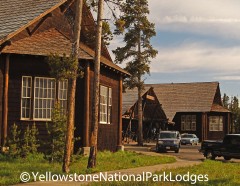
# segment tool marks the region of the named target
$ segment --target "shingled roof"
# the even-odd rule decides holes
[[[0,32],[0,45],[8,39],[12,37],[26,28],[30,25],[49,13],[59,6],[65,2],[67,1],[65,0],[0,0],[0,23],[1,27]]]
[[[145,91],[152,87],[159,101],[162,105],[163,110],[171,122],[177,112],[230,112],[222,106],[221,99],[220,91],[218,82],[200,82],[198,83],[182,83],[160,84],[149,84],[145,85]],[[132,90],[127,90],[123,95],[123,113],[129,109],[136,102],[137,98],[137,88]]]
[[[150,89],[144,91],[142,97],[142,103],[144,108],[143,115],[144,119],[147,120],[158,120],[158,121],[162,120],[166,121],[167,119],[166,115],[154,92],[152,87],[148,88]],[[123,96],[123,118],[130,118],[130,116],[133,118],[137,119],[138,115],[137,102],[137,90],[136,88],[134,89],[127,92],[129,93],[124,93]]]
[[[149,84],[145,87],[153,87],[155,93],[157,97],[161,103],[164,110],[169,120],[172,120],[177,112],[208,112],[212,111],[217,112],[229,112],[227,109],[223,108],[221,101],[221,97],[220,93],[219,84],[218,82],[200,82],[196,83],[182,83],[160,84]]]
[[[0,41],[0,45],[9,40],[18,34],[24,32],[26,32],[25,29],[35,23],[43,17],[54,10],[68,0],[7,0],[0,0]],[[52,53],[63,54],[70,55],[72,46],[70,39],[68,38],[62,33],[55,28],[51,28],[51,29],[31,35],[31,36],[22,38],[16,41],[12,42],[10,46],[5,46],[0,52],[5,53],[23,54],[32,55],[39,55],[46,56]],[[95,53],[92,49],[82,43],[81,42],[79,50],[79,58],[84,59],[94,59]],[[129,73],[121,68],[105,57],[101,55],[101,64],[118,71],[126,75],[130,75]]]

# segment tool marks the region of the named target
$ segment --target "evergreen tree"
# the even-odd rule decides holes
[[[125,80],[125,86],[131,89],[135,87],[138,89],[138,145],[143,145],[142,126],[142,101],[141,97],[144,86],[144,81],[142,78],[146,73],[150,74],[150,69],[149,65],[151,61],[150,62],[150,58],[154,58],[156,56],[157,52],[150,43],[151,38],[156,35],[155,29],[155,25],[148,20],[147,16],[149,13],[148,4],[148,0],[127,0],[121,4],[121,10],[123,14],[120,18],[116,23],[118,27],[115,32],[117,34],[124,33],[124,42],[126,43],[124,47],[119,47],[112,52],[116,55],[115,62],[120,63],[126,61],[126,69],[132,76]],[[125,32],[121,31],[125,30]]]
[[[21,152],[20,146],[21,147],[20,141],[21,135],[20,137],[21,133],[20,130],[19,130],[17,125],[14,123],[12,127],[11,126],[10,134],[7,141],[9,148],[8,155],[13,158],[16,158],[20,156]]]
[[[240,114],[239,101],[237,97],[235,96],[233,97],[232,97],[230,105],[230,110],[232,113],[232,119],[234,130],[235,134],[236,133],[240,132]]]
[[[63,115],[62,109],[59,103],[58,102],[54,104],[56,105],[52,111],[52,119],[51,123],[47,123],[47,128],[50,138],[46,143],[45,157],[51,162],[62,162],[63,160],[64,150],[66,137],[67,125],[67,117],[64,113]]]
[[[98,3],[98,10],[97,23],[96,44],[95,55],[94,68],[94,72],[93,91],[94,89],[93,97],[92,116],[91,136],[90,145],[91,145],[87,168],[92,168],[96,167],[97,146],[98,130],[99,116],[98,118],[99,110],[99,94],[100,72],[100,60],[101,54],[102,28],[103,8],[103,0],[99,0]]]
[[[229,109],[229,96],[225,95],[227,94],[225,92],[224,95],[222,99],[223,105],[225,108]]]

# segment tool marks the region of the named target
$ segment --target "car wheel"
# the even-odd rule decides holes
[[[204,155],[206,158],[207,159],[215,160],[216,157],[212,151],[207,151]]]
[[[175,153],[179,153],[180,145],[179,143],[177,150],[176,148]]]
[[[231,158],[226,156],[224,156],[224,159],[227,160],[231,160]]]
[[[159,153],[160,151],[161,150],[157,147],[159,146],[156,146],[156,152]]]

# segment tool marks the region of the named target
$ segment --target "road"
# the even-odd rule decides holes
[[[166,153],[166,154],[175,156],[181,159],[192,161],[200,160],[204,160],[205,159],[201,153],[199,152],[200,146],[201,145],[182,145],[180,149],[179,153],[175,153],[174,151],[170,151]]]
[[[203,154],[198,151],[199,150],[201,146],[199,145],[181,145],[181,147],[179,153],[175,153],[174,151],[170,151],[162,154],[171,155],[179,158],[185,160],[193,161],[197,161],[201,160],[201,161],[205,159],[203,155]],[[224,161],[223,157],[217,157],[216,160],[218,161],[229,162],[225,160]],[[231,159],[231,162],[236,162],[240,163],[240,160],[238,159]],[[155,147],[155,145],[150,149],[154,151]]]
[[[191,161],[202,161],[205,159],[203,155],[204,154],[199,153],[200,145],[181,145],[181,147],[179,153],[175,153],[174,151],[170,151],[161,153],[159,154],[165,155],[169,155],[177,157],[180,159]],[[148,148],[138,148],[138,151],[144,151],[148,150],[152,152],[150,154],[154,155],[156,153],[155,150],[155,143],[148,143],[144,144],[145,147],[147,146]],[[137,149],[132,149],[131,145],[134,145],[132,144],[130,145],[126,145],[126,150],[135,150]],[[225,160],[221,157],[217,157],[216,160],[219,161],[228,162]],[[231,159],[231,162],[236,162],[240,163],[240,159]]]

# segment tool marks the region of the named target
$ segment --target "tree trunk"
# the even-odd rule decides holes
[[[138,88],[137,86],[138,90],[138,146],[143,146],[143,134],[142,130],[143,126],[142,127],[143,123],[143,116],[141,115],[143,115],[142,111],[143,113],[142,104],[142,85],[140,72],[139,71],[138,80]],[[139,64],[141,64],[142,63],[141,58],[141,32],[139,29],[138,45],[138,56]]]
[[[142,97],[141,95],[142,91],[140,87],[138,87],[138,146],[143,146],[143,138],[142,127],[143,123],[142,110]]]
[[[101,50],[101,46],[102,26],[103,6],[103,0],[99,0],[98,3],[98,7],[97,26],[97,32],[96,42],[94,70],[93,95],[92,117],[92,125],[90,145],[90,153],[88,161],[88,165],[87,168],[92,168],[96,166],[97,146],[98,131],[99,117],[99,85],[100,77],[99,79],[100,73],[100,64]]]
[[[69,168],[71,155],[73,150],[74,125],[75,105],[76,82],[77,76],[77,70],[75,70],[74,74],[75,74],[74,78],[70,79],[69,82],[70,86],[69,87],[68,106],[67,130],[65,145],[64,157],[63,160],[62,171],[67,173],[71,170]],[[75,61],[78,61],[78,54],[80,38],[81,26],[82,14],[83,0],[77,0],[76,11],[75,21],[74,26],[74,36],[72,46],[72,54]]]

